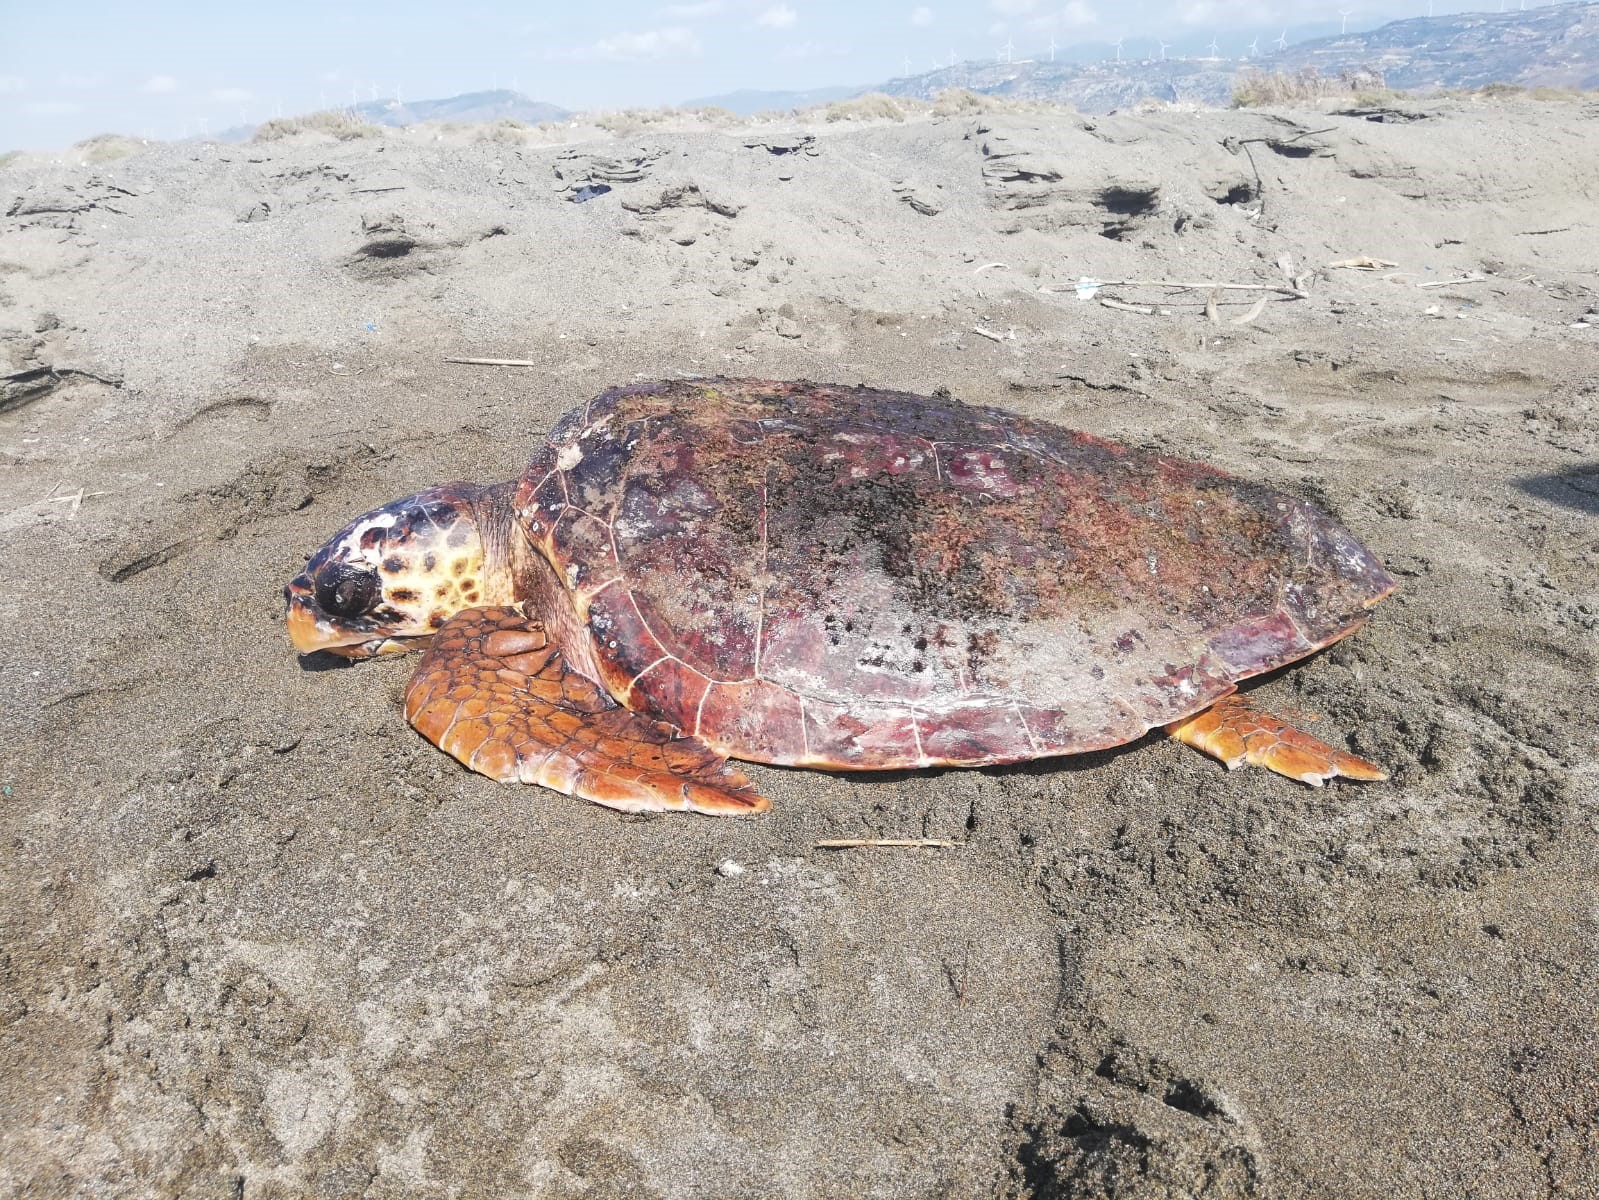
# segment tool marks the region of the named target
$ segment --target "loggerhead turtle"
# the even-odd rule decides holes
[[[1235,685],[1349,636],[1396,583],[1346,530],[1307,503],[1201,465],[1133,450],[1101,438],[947,398],[841,386],[716,378],[617,387],[563,416],[519,479],[497,485],[443,484],[372,511],[339,531],[286,587],[288,631],[297,650],[363,658],[426,646],[405,696],[410,723],[469,767],[499,780],[537,783],[619,809],[745,814],[768,806],[726,758],[839,771],[992,764],[1117,747],[1157,727],[1233,766],[1249,761],[1316,786],[1335,775],[1382,780],[1381,768],[1312,738],[1241,700]]]

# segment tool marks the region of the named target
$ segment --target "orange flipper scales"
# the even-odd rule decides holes
[[[557,648],[547,644],[542,625],[511,606],[462,610],[442,627],[420,661],[407,689],[406,717],[425,736],[472,769],[497,780],[538,784],[624,811],[693,811],[718,815],[743,815],[766,810],[769,802],[755,792],[747,778],[705,744],[651,718],[618,706],[597,684],[567,667]]]
[[[1258,708],[1244,698],[1233,693],[1198,714],[1166,726],[1166,732],[1179,741],[1221,760],[1230,770],[1246,763],[1264,767],[1287,777],[1318,787],[1333,777],[1342,776],[1358,780],[1386,780],[1389,774],[1378,765],[1329,745]]]

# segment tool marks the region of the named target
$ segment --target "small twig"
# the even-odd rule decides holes
[[[969,976],[970,940],[962,943],[962,953],[958,971],[954,962],[945,961],[945,975],[951,986],[958,1007],[964,1007],[967,1001],[967,985]]]
[[[1414,285],[1419,289],[1426,289],[1464,284],[1488,282],[1490,277],[1482,275],[1474,275],[1455,279],[1424,282]]]
[[[1237,318],[1233,318],[1230,323],[1236,326],[1251,323],[1263,312],[1268,298],[1262,294],[1248,311]]]
[[[815,849],[883,848],[954,848],[962,843],[941,839],[921,838],[919,839],[831,839],[814,842]]]
[[[1131,304],[1110,298],[1101,297],[1099,301],[1102,306],[1115,310],[1136,313],[1144,315],[1155,315],[1155,307]]]
[[[1006,340],[1014,340],[1014,329],[1011,330],[1009,336],[1000,334],[979,326],[975,326],[971,331],[996,342],[1002,342]]]
[[[1240,139],[1237,144],[1246,145],[1255,143],[1276,144],[1290,144],[1303,138],[1336,131],[1336,127],[1327,127],[1321,129],[1306,131],[1288,138],[1282,138],[1266,136],[1244,139]]]
[[[443,361],[447,363],[471,365],[522,367],[536,367],[542,365],[532,360],[488,358],[476,357],[456,357],[444,356]]]
[[[1209,289],[1239,291],[1263,291],[1291,296],[1295,298],[1308,299],[1309,294],[1300,289],[1286,286],[1243,283],[1192,282],[1169,280],[1093,280],[1097,288],[1120,287],[1160,287],[1178,290],[1192,290],[1197,291]],[[1039,289],[1052,294],[1062,294],[1066,289]]]

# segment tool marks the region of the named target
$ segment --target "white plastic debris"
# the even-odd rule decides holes
[[[736,878],[743,875],[747,869],[736,861],[729,859],[720,863],[716,868],[716,873],[725,878]]]

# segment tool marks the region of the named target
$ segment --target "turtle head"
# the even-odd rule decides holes
[[[285,587],[288,632],[296,649],[303,653],[326,651],[349,659],[403,652],[421,646],[455,613],[469,607],[508,602],[512,588],[507,569],[489,564],[480,525],[480,503],[491,489],[463,482],[428,489],[371,511],[343,528],[309,558],[304,570]]]

